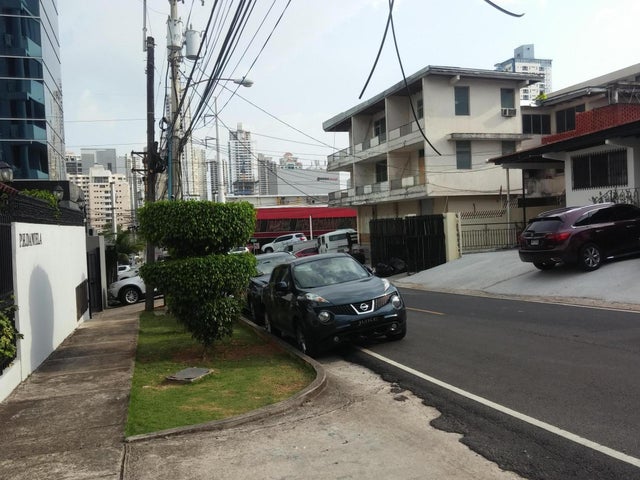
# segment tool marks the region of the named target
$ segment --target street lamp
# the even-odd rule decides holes
[[[13,170],[11,166],[5,162],[4,161],[0,161],[0,181],[9,183],[13,181]]]

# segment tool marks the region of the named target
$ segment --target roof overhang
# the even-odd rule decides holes
[[[640,120],[594,132],[561,140],[536,147],[489,159],[486,161],[507,168],[531,168],[531,165],[542,165],[549,162],[564,164],[563,161],[550,160],[550,155],[582,150],[598,146],[613,144],[620,144],[633,138],[640,142]],[[539,166],[534,168],[547,168]]]
[[[531,136],[526,134],[508,133],[450,133],[447,139],[450,141],[469,140],[474,141],[523,141],[531,138]]]

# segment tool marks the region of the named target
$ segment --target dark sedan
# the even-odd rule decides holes
[[[263,316],[262,295],[262,290],[267,283],[273,270],[277,265],[295,260],[295,258],[290,252],[278,252],[274,253],[268,253],[256,255],[257,265],[256,264],[257,274],[251,278],[246,294],[246,307],[253,321],[259,324],[263,324],[264,320]]]
[[[547,270],[558,264],[575,264],[587,271],[598,269],[605,259],[614,258],[640,253],[640,208],[627,204],[602,203],[578,207],[568,207],[545,212],[532,219],[520,236],[519,256],[522,261],[532,263],[541,270]]]
[[[359,338],[383,337],[390,340],[401,340],[407,332],[405,306],[400,293],[388,280],[377,277],[351,256],[344,253],[322,254],[299,258],[289,263],[277,266],[272,273],[268,283],[263,292],[265,328],[275,334],[282,334],[294,338],[303,353],[314,355],[323,349]]]

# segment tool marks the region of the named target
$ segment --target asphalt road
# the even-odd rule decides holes
[[[347,352],[347,358],[372,368],[386,379],[409,389],[444,414],[432,425],[465,434],[463,442],[502,467],[532,479],[640,479],[640,457],[639,412],[640,381],[636,366],[640,363],[640,313],[634,312],[402,289],[405,301],[409,307],[409,333],[403,341],[368,345],[363,347],[419,373],[497,404],[488,406],[407,372],[362,352]],[[560,430],[559,434],[530,424],[530,418]],[[523,417],[514,419],[513,411]],[[572,435],[580,441],[565,438]]]

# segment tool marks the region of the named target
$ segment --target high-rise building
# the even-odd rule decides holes
[[[87,224],[97,232],[102,232],[108,227],[112,228],[120,226],[125,230],[134,224],[134,213],[131,208],[130,187],[124,174],[114,174],[102,165],[94,165],[87,174],[68,175],[70,180],[80,187],[83,191],[87,209]]]
[[[530,85],[520,89],[520,105],[532,105],[538,96],[552,91],[552,60],[548,59],[539,59],[535,58],[534,49],[534,44],[525,44],[514,49],[514,57],[497,64],[495,64],[496,70],[508,72],[516,72],[544,74],[544,81]]]
[[[229,131],[229,176],[230,182],[227,186],[228,191],[233,195],[254,195],[259,193],[258,158],[254,151],[254,147],[251,138],[251,132],[242,129],[242,123],[238,123],[236,131]]]
[[[14,179],[42,179],[65,180],[65,154],[59,37],[57,0],[13,0],[1,2],[0,15],[0,159],[14,168]]]
[[[125,174],[125,164],[123,156],[118,162],[118,160],[115,148],[105,148],[99,149],[81,148],[81,169],[79,173],[88,174],[90,169],[91,168],[96,165],[100,165],[113,173]]]

